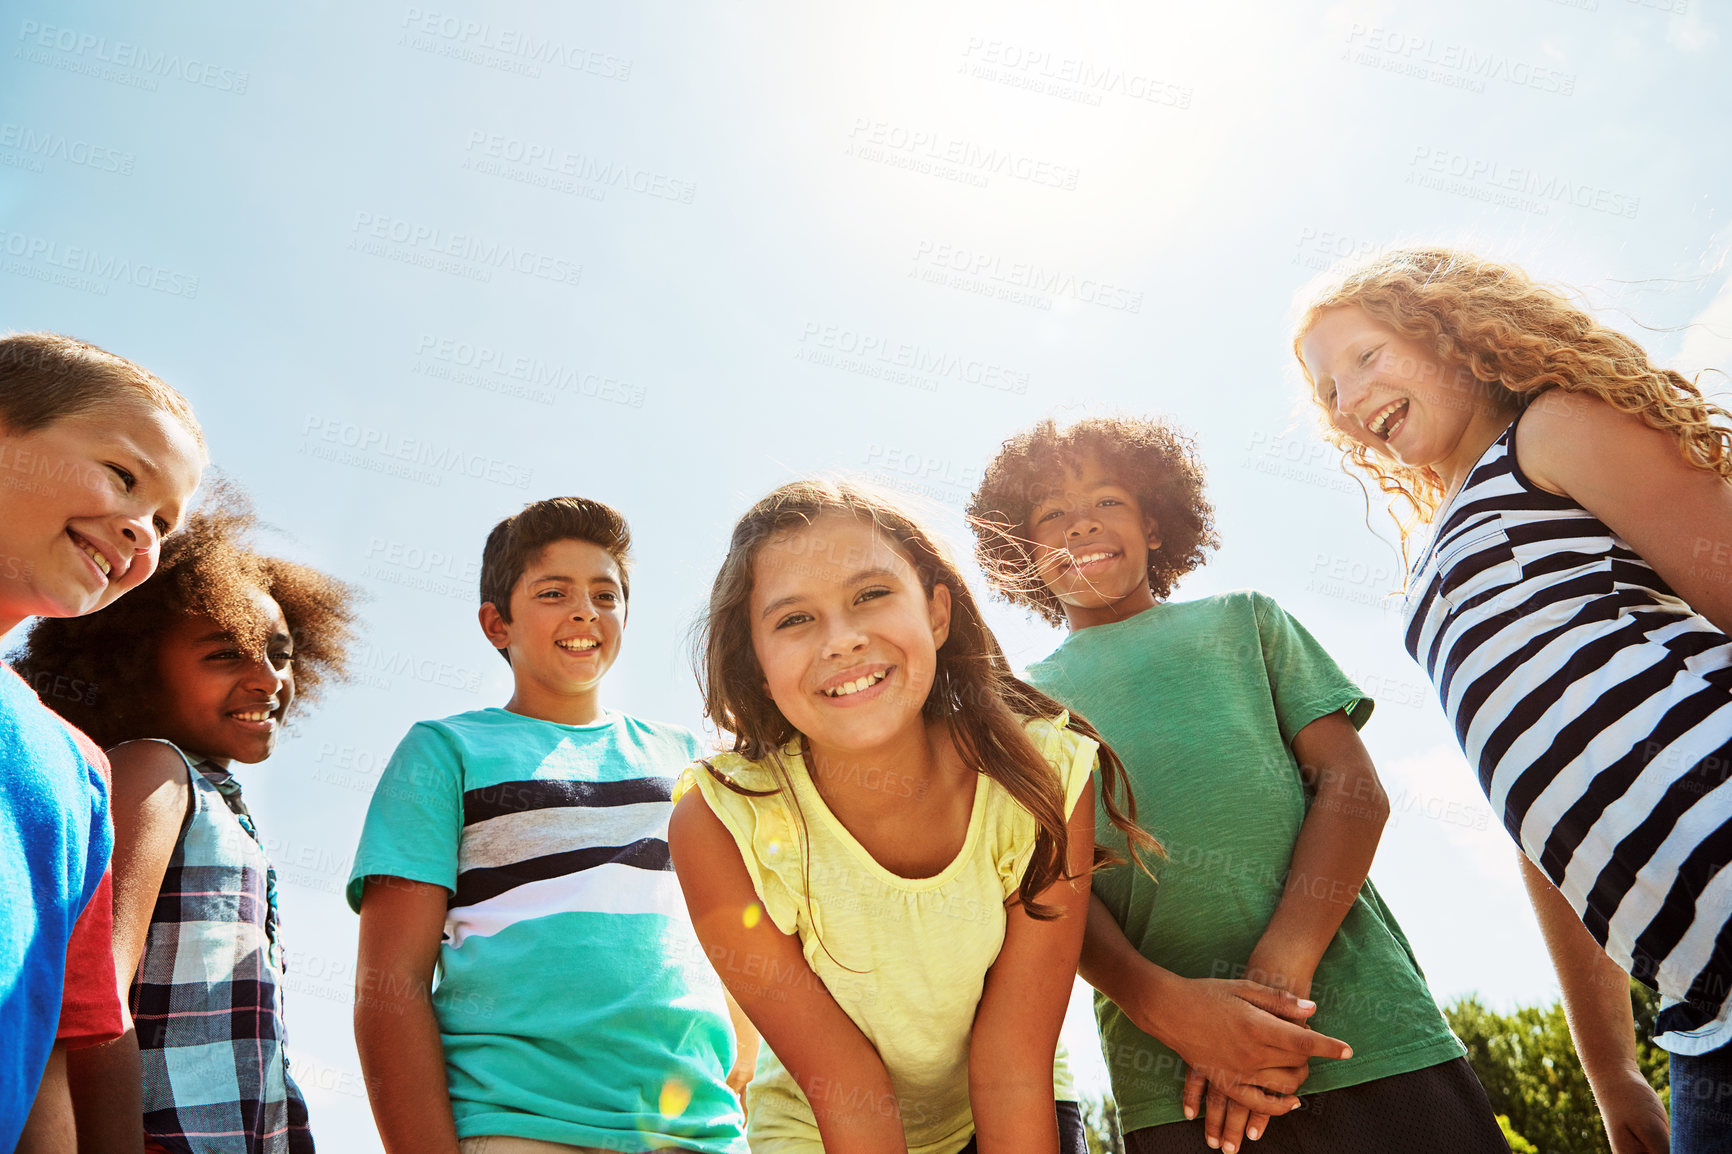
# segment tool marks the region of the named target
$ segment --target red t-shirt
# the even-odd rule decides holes
[[[61,1016],[55,1041],[74,1049],[111,1041],[123,1035],[131,1024],[117,977],[113,953],[112,869],[106,869],[98,887],[78,919],[69,938]],[[112,784],[112,771],[106,755],[84,734],[71,724],[67,726],[83,756]]]

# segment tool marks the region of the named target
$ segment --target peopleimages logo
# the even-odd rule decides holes
[[[318,416],[307,416],[304,423],[302,452],[316,458],[438,485],[449,473],[525,490],[532,480],[533,469],[510,462],[382,429]]]
[[[517,61],[531,70],[531,76],[540,76],[539,65],[555,66],[604,79],[624,82],[630,79],[633,60],[528,30],[412,6],[407,8],[401,25],[406,35],[416,38],[406,46],[428,51],[441,44],[470,52],[494,54]]]
[[[21,153],[31,161],[33,171],[42,171],[41,161],[54,160],[73,165],[121,175],[132,175],[136,160],[134,154],[67,136],[63,133],[6,122],[0,125],[0,148]]]
[[[1029,262],[1007,261],[996,255],[961,246],[924,239],[917,243],[913,259],[915,266],[925,266],[920,279],[996,296],[995,287],[1011,294],[1024,294],[1050,310],[1052,298],[1064,298],[1114,311],[1139,313],[1144,294],[1064,270],[1054,269]],[[1029,303],[1017,297],[1013,303]]]
[[[193,85],[241,95],[246,93],[250,77],[248,72],[210,63],[175,52],[157,50],[124,41],[110,41],[107,37],[31,20],[23,20],[17,38],[28,49],[38,50],[31,58],[32,62],[60,66],[54,59],[46,56],[43,50],[58,52],[73,65],[70,71],[89,71],[100,64],[141,74],[136,80],[177,79]],[[133,85],[155,91],[155,82]],[[118,79],[92,71],[101,78]]]
[[[457,233],[432,225],[365,211],[357,211],[351,230],[350,248],[373,255],[447,272],[454,263],[469,278],[490,282],[492,270],[506,270],[556,283],[575,286],[581,283],[584,265],[553,255],[467,233]]]
[[[106,295],[105,283],[124,283],[178,297],[197,298],[199,286],[199,277],[151,263],[134,261],[111,251],[104,251],[85,246],[64,244],[56,239],[0,229],[0,252],[24,261],[51,267],[77,277],[90,278],[102,295]]]

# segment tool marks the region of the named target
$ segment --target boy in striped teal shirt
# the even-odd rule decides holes
[[[537,502],[494,528],[483,554],[480,620],[483,630],[512,666],[515,688],[507,705],[417,724],[399,745],[372,800],[348,888],[349,902],[362,914],[356,1038],[378,1127],[388,1151],[511,1154],[582,1148],[640,1151],[677,1147],[715,1154],[744,1154],[743,1118],[728,1079],[738,1057],[724,992],[692,934],[668,855],[666,834],[673,778],[703,751],[690,731],[604,710],[599,685],[619,652],[628,598],[629,530],[617,511],[581,497]]]

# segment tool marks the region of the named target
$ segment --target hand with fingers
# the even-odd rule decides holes
[[[1182,1101],[1188,1119],[1204,1112],[1206,1140],[1210,1146],[1235,1154],[1246,1139],[1256,1140],[1265,1131],[1271,1117],[1289,1112],[1300,1104],[1295,1094],[1308,1075],[1310,1058],[1351,1058],[1351,1049],[1345,1042],[1310,1030],[1303,1024],[1316,1010],[1315,1003],[1286,991],[1246,980],[1191,979],[1185,982],[1185,1004],[1164,1006],[1160,1031],[1149,1030],[1177,1052],[1188,1066]]]
[[[1633,1065],[1615,1076],[1601,1075],[1592,1085],[1613,1154],[1669,1154],[1671,1143],[1668,1111],[1653,1088]]]

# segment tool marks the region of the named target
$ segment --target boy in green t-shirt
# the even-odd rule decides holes
[[[538,502],[493,528],[482,555],[480,625],[512,669],[515,690],[506,705],[416,724],[398,746],[372,798],[346,894],[361,916],[355,1028],[368,1094],[386,1151],[426,1154],[541,1154],[587,1148],[639,1151],[679,1148],[711,1154],[744,1154],[743,1117],[734,1091],[749,1075],[756,1045],[736,1046],[726,997],[690,926],[666,843],[674,779],[702,750],[690,731],[605,710],[599,686],[619,653],[627,607],[629,530],[615,509],[571,496]]]
[[[1123,760],[1145,826],[1167,850],[1151,876],[1127,865],[1097,874],[1080,972],[1097,990],[1097,1019],[1128,1152],[1135,1154],[1238,1148],[1244,1139],[1262,1139],[1260,1149],[1465,1154],[1507,1150],[1487,1099],[1433,999],[1402,931],[1367,878],[1389,806],[1357,731],[1373,706],[1299,624],[1262,593],[1242,591],[1190,602],[1167,602],[1171,587],[1218,542],[1190,439],[1161,421],[1088,419],[1062,430],[1049,420],[1007,442],[987,471],[969,509],[982,565],[1002,595],[1071,630],[1059,649],[1027,670],[1027,680],[1088,718]],[[1100,819],[1096,837],[1123,852],[1110,824]],[[1271,1127],[1268,1118],[1306,1107]]]

